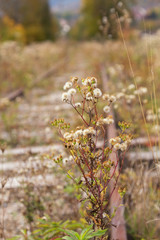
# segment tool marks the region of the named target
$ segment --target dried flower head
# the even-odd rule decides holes
[[[62,100],[63,102],[67,102],[69,99],[67,91],[66,93],[65,91],[62,95]]]
[[[116,97],[112,95],[111,95],[108,100],[110,104],[111,103],[114,103],[116,101]]]
[[[73,77],[72,76],[71,81],[73,84],[78,82],[78,77]]]
[[[95,98],[100,98],[102,95],[102,93],[100,89],[98,88],[97,88],[93,90],[93,94]]]
[[[103,109],[103,110],[105,113],[109,113],[110,111],[110,107],[109,106],[105,106]]]
[[[72,96],[76,94],[76,89],[72,88],[68,90],[68,95]]]
[[[80,108],[81,107],[81,103],[77,102],[76,104],[75,102],[75,106],[76,108]]]
[[[72,82],[66,82],[63,88],[65,90],[66,90],[72,87]]]
[[[102,98],[104,101],[109,99],[109,94],[103,94]]]

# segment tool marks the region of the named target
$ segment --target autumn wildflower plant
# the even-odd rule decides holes
[[[97,86],[97,79],[93,77],[89,77],[81,80],[81,84],[77,77],[73,77],[70,81],[65,83],[64,88],[65,91],[62,95],[62,101],[71,105],[76,112],[80,117],[82,121],[82,125],[77,127],[75,130],[70,130],[70,124],[65,123],[63,119],[55,119],[52,123],[52,125],[57,127],[64,145],[70,155],[67,160],[60,156],[56,159],[53,160],[62,167],[66,167],[66,162],[76,165],[79,170],[79,174],[77,178],[71,170],[66,172],[68,175],[80,189],[81,193],[78,200],[85,203],[83,206],[85,207],[84,212],[85,217],[88,223],[93,225],[93,229],[107,229],[111,223],[112,216],[109,216],[107,208],[108,209],[109,202],[111,195],[107,194],[111,179],[116,184],[120,173],[116,171],[120,160],[118,156],[118,151],[125,153],[131,141],[131,136],[125,133],[125,129],[129,126],[126,124],[121,124],[122,130],[118,136],[109,140],[106,139],[107,127],[114,122],[113,118],[110,113],[111,104],[116,101],[116,97],[108,94],[102,94],[102,91]],[[117,152],[117,163],[113,163],[112,159],[110,159],[110,155],[113,151]],[[103,110],[100,115],[98,103],[100,106],[104,105]],[[76,101],[81,98],[81,101]],[[102,236],[100,239],[104,239]]]

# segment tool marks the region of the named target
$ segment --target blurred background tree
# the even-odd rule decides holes
[[[71,35],[72,36],[78,39],[88,39],[101,37],[101,33],[110,36],[108,37],[117,38],[118,34],[117,23],[117,17],[116,13],[118,13],[118,15],[122,23],[126,18],[129,24],[130,15],[130,11],[131,5],[134,0],[124,0],[120,1],[116,0],[82,0],[82,5],[80,18],[73,28]]]
[[[10,19],[10,21],[14,22],[14,25],[22,26],[24,30],[23,34],[26,36],[23,38],[26,43],[29,43],[34,41],[53,40],[54,40],[57,34],[58,28],[58,26],[53,14],[51,14],[50,8],[48,0],[20,0],[22,1],[16,0],[0,0],[1,18],[1,26],[3,26],[3,28],[8,27],[5,23],[4,18],[6,18]],[[4,34],[6,32],[4,31],[3,31]],[[1,34],[2,35],[2,31]]]
[[[22,24],[17,23],[12,19],[6,15],[1,19],[0,20],[0,41],[13,40],[19,41],[21,42],[25,42],[26,37],[25,36],[25,30],[23,26],[22,25]]]

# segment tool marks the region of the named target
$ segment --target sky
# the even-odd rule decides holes
[[[61,11],[66,10],[70,10],[77,9],[79,7],[80,1],[81,0],[49,0],[52,8],[55,10]]]

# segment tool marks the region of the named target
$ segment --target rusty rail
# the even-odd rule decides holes
[[[122,206],[122,200],[118,192],[118,188],[116,187],[114,181],[113,183],[113,179],[110,183],[110,192],[112,195],[111,194],[110,205],[111,213],[112,215],[116,207],[117,209],[116,214],[112,220],[111,233],[111,240],[127,240],[127,236],[125,223],[124,216],[124,206]],[[104,65],[101,65],[101,71],[102,83],[104,91],[107,92],[108,90],[108,80],[106,72],[105,67]],[[112,124],[108,126],[107,131],[107,137],[108,139],[116,137],[116,128],[115,124]],[[112,162],[116,164],[117,160],[116,153],[112,152],[110,156]],[[111,114],[113,117],[114,120],[114,113],[112,109],[111,110]],[[111,171],[111,175],[114,170],[113,168]],[[119,165],[117,168],[117,172],[119,169]],[[112,193],[113,191],[113,195]]]
[[[9,101],[13,101],[18,97],[23,97],[24,95],[24,91],[21,87],[20,89],[18,89],[8,94],[5,98],[9,100]]]

